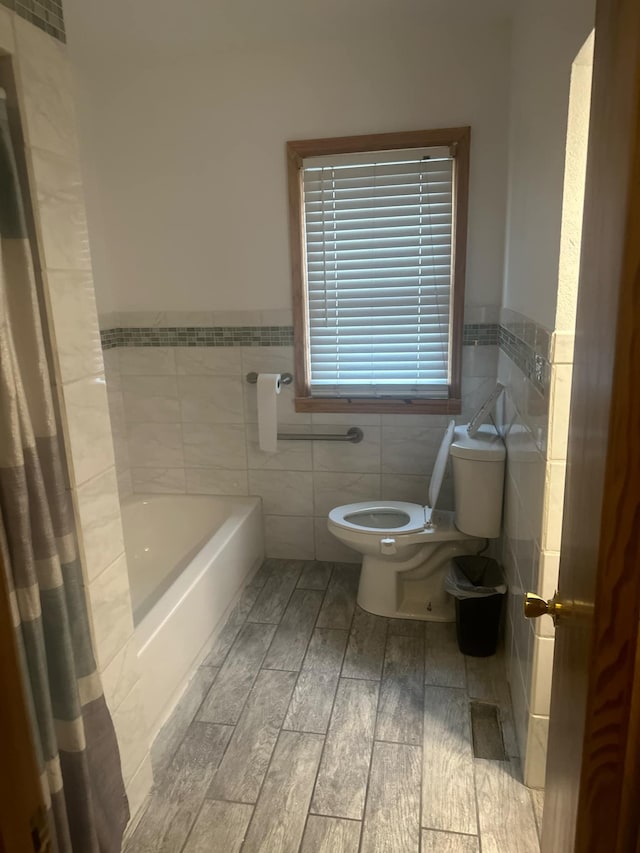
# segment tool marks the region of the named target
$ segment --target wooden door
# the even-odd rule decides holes
[[[597,4],[593,87],[573,383],[559,587],[560,600],[566,609],[557,626],[542,849],[546,853],[635,851],[638,837],[638,723],[640,716],[633,684],[640,687],[637,648],[640,593],[640,7],[639,0],[600,0]]]

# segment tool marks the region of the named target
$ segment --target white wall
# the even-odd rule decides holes
[[[195,310],[282,309],[290,305],[286,183],[284,144],[287,139],[403,130],[468,124],[472,126],[471,204],[467,304],[499,304],[502,279],[506,177],[509,25],[503,21],[456,21],[439,18],[431,27],[427,13],[411,31],[386,24],[374,35],[317,41],[311,32],[292,32],[283,42],[163,61],[143,52],[109,61],[74,44],[74,3],[69,4],[70,49],[76,60],[89,216],[100,310]]]
[[[555,324],[563,190],[564,164],[571,69],[574,60],[594,25],[594,0],[538,0],[534,3],[521,2],[513,23],[509,149],[508,213],[503,304],[553,331]]]

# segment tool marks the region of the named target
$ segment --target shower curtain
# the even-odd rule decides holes
[[[94,659],[72,508],[56,421],[25,214],[5,101],[0,99],[0,553],[6,575],[45,800],[47,804],[53,851],[60,853],[118,853],[129,814],[116,738]]]

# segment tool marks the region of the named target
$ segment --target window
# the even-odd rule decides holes
[[[288,159],[296,366],[296,405],[297,411],[459,413],[470,128],[288,142]]]

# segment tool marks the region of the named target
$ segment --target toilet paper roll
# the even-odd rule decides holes
[[[264,374],[260,373],[257,380],[257,399],[259,446],[261,450],[268,452],[276,452],[277,448],[277,397],[281,389],[281,375],[270,373]]]

